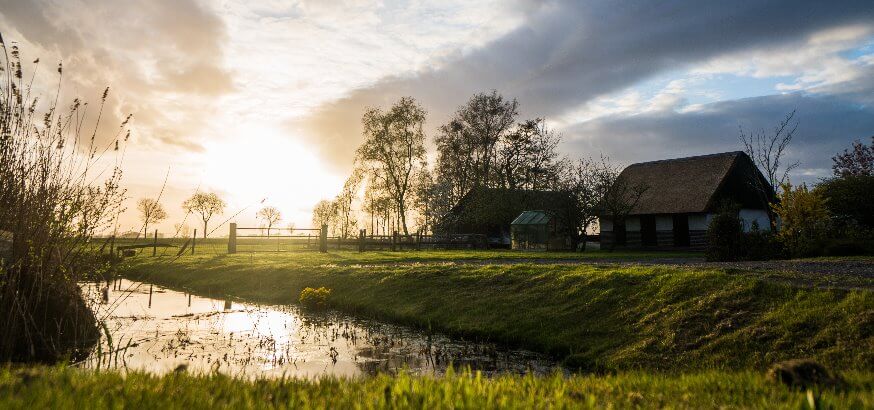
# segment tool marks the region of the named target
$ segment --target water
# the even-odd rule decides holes
[[[414,374],[443,374],[451,362],[455,367],[469,366],[488,375],[507,372],[522,374],[530,372],[541,374],[553,371],[557,364],[542,355],[527,351],[507,348],[487,343],[472,342],[402,326],[330,312],[325,313],[305,311],[293,306],[259,305],[201,297],[148,284],[121,280],[117,290],[110,290],[106,301],[101,293],[106,284],[83,284],[84,293],[93,303],[97,317],[105,322],[114,346],[111,350],[105,336],[99,347],[82,366],[146,371],[161,374],[183,368],[198,373],[217,372],[246,377],[316,377],[327,375],[351,377],[404,370]]]

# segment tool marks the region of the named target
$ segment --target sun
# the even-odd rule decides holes
[[[245,136],[216,140],[205,145],[205,150],[199,155],[203,165],[203,187],[225,193],[229,206],[242,207],[252,205],[251,212],[241,214],[238,219],[242,222],[254,222],[254,216],[261,201],[279,208],[283,216],[283,224],[294,222],[298,227],[309,222],[311,206],[321,199],[334,197],[342,184],[342,178],[329,171],[313,149],[292,138],[270,130],[248,132]]]

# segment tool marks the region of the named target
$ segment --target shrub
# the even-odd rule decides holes
[[[743,243],[743,233],[742,222],[739,217],[737,208],[729,205],[724,205],[713,217],[708,227],[706,236],[707,240],[706,257],[708,261],[732,261],[741,259]]]
[[[749,232],[743,234],[741,249],[739,257],[745,260],[763,260],[778,259],[783,257],[784,253],[782,245],[775,234],[769,231],[758,230],[758,226],[754,224],[753,229]]]
[[[874,230],[874,201],[870,200],[874,197],[874,176],[849,176],[829,179],[822,182],[817,186],[815,191],[825,200],[825,205],[832,217],[836,229],[835,236],[871,237]]]
[[[331,293],[331,289],[320,287],[316,289],[310,287],[306,287],[300,292],[299,301],[302,305],[313,308],[325,308],[328,298]]]
[[[808,190],[805,184],[795,187],[788,183],[782,186],[778,204],[772,205],[775,212],[779,217],[782,224],[777,235],[791,256],[796,257],[814,256],[821,253],[829,226],[829,214],[823,197],[816,191]]]

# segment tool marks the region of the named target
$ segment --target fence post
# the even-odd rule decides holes
[[[236,235],[237,227],[237,223],[230,223],[229,226],[228,253],[231,254],[236,254],[236,241],[237,233]]]
[[[154,233],[153,246],[153,252],[152,257],[156,256],[157,244],[158,232],[157,228]]]
[[[320,240],[319,249],[321,253],[326,253],[327,251],[327,228],[328,228],[326,224],[321,225],[320,236]]]
[[[396,252],[397,248],[398,237],[398,233],[397,231],[393,231],[392,237],[391,240],[391,250]]]
[[[191,238],[192,241],[191,246],[191,254],[194,255],[195,251],[195,247],[197,235],[197,229],[195,228],[193,232],[193,236]]]
[[[360,229],[359,232],[359,238],[358,251],[360,252],[364,252],[366,229]]]

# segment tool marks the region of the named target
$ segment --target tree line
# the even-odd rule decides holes
[[[561,190],[578,199],[572,217],[567,221],[578,238],[595,222],[596,207],[609,197],[610,187],[614,185],[621,169],[605,157],[574,160],[560,156],[557,149],[562,136],[550,129],[543,118],[519,119],[519,102],[494,91],[475,94],[456,110],[447,122],[439,126],[432,140],[436,149],[433,166],[429,166],[425,131],[426,111],[413,97],[403,97],[387,109],[368,107],[362,117],[364,141],[357,150],[352,171],[339,194],[332,200],[322,200],[314,207],[312,221],[315,226],[327,224],[334,235],[345,237],[354,235],[360,226],[375,234],[389,234],[395,231],[410,236],[413,227],[426,232],[466,194],[475,188],[501,188],[511,190]],[[633,195],[616,195],[615,206],[626,205]],[[638,187],[629,187],[629,193]]]

